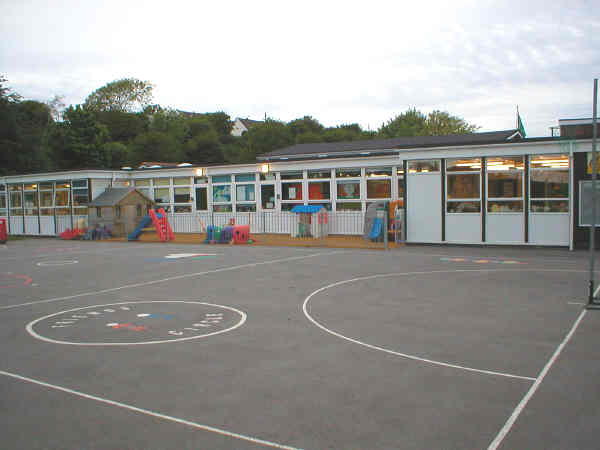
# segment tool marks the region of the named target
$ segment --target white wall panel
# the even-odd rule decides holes
[[[446,231],[445,238],[447,242],[456,243],[481,243],[481,214],[461,213],[463,214],[447,214],[445,219]]]
[[[524,217],[522,213],[504,213],[498,214],[488,213],[486,217],[486,243],[511,244],[524,244]]]
[[[569,213],[531,213],[529,221],[529,242],[534,244],[547,245],[569,245]]]
[[[407,184],[407,242],[441,242],[441,173],[432,173],[430,174],[407,174]]]
[[[54,216],[40,216],[41,235],[50,236],[54,236],[55,234],[55,227]]]

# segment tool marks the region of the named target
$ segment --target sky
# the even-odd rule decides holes
[[[357,122],[365,129],[376,130],[384,123],[412,107],[426,113],[436,110],[446,111],[480,127],[479,131],[515,129],[517,104],[528,136],[549,136],[558,119],[592,117],[594,78],[600,78],[600,8],[591,1],[550,2],[546,0],[409,1],[306,0],[302,2],[270,1],[162,1],[104,0],[100,2],[74,1],[2,0],[0,7],[0,74],[8,79],[7,85],[26,99],[46,101],[57,95],[64,96],[66,105],[83,103],[89,94],[113,80],[132,77],[153,83],[154,101],[164,107],[197,112],[223,111],[231,116],[261,120],[268,117],[286,122],[309,114],[327,127]]]

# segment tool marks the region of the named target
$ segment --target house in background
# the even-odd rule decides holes
[[[88,215],[88,229],[106,228],[110,230],[113,237],[121,237],[125,236],[134,230],[148,213],[149,209],[154,207],[156,203],[134,188],[109,188],[89,204]]]
[[[231,136],[241,137],[243,133],[247,131],[253,126],[264,123],[265,122],[246,119],[236,118],[232,126]]]

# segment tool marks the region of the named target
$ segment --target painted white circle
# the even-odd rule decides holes
[[[79,262],[76,260],[63,260],[61,261],[46,261],[38,262],[37,265],[40,266],[60,266],[76,264]]]
[[[164,301],[123,302],[74,308],[47,315],[34,320],[26,325],[26,330],[32,337],[49,343],[84,346],[120,346],[157,344],[178,342],[208,337],[232,331],[245,323],[247,316],[244,312],[232,307],[196,301]],[[106,334],[107,329],[113,329],[127,333],[137,333],[138,340],[111,340],[94,342],[93,339],[86,342],[76,341],[71,337],[67,338],[59,336],[74,330],[75,334]],[[183,317],[176,311],[172,313],[154,312],[159,304],[175,310],[182,306],[195,311],[190,318]],[[45,328],[44,334],[58,334],[58,336],[46,336],[35,330],[36,326]],[[159,327],[153,328],[153,323],[158,323]]]
[[[525,269],[519,270],[485,269],[467,269],[463,270],[450,270],[428,271],[395,273],[379,274],[368,276],[349,279],[330,284],[322,287],[309,294],[305,299],[302,306],[303,312],[306,318],[317,327],[329,334],[349,342],[374,350],[408,359],[439,366],[447,367],[477,373],[532,381],[536,381],[534,377],[497,371],[471,367],[450,362],[421,357],[417,355],[404,353],[380,346],[370,344],[370,343],[345,335],[327,327],[314,318],[310,311],[310,302],[313,297],[329,289],[351,283],[381,278],[408,276],[417,276],[437,274],[468,273],[481,273],[498,272],[505,273],[529,271],[534,272],[581,272],[576,270],[554,269]]]

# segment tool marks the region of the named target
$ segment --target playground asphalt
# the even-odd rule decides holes
[[[3,449],[240,449],[273,448],[338,449],[596,449],[600,413],[600,311],[584,309],[588,287],[588,254],[560,249],[409,246],[388,251],[378,250],[70,241],[51,239],[22,239],[0,247],[0,418]]]

